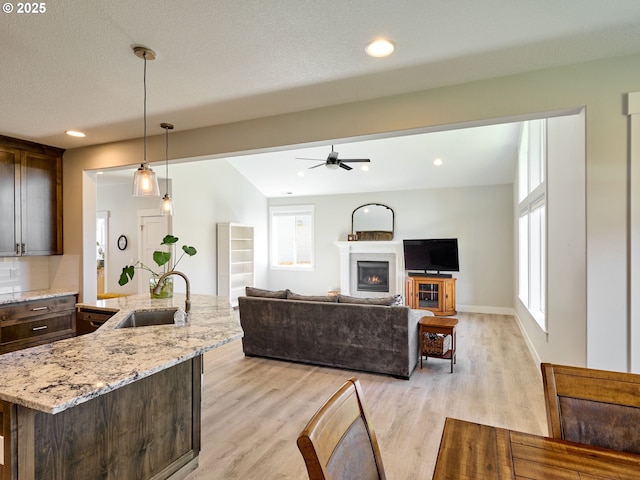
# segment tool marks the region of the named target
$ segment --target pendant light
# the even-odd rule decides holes
[[[169,130],[171,130],[175,127],[171,124],[167,123],[161,123],[161,127],[165,129],[165,165],[166,169],[165,178],[166,182],[165,187],[165,194],[162,199],[161,208],[161,214],[167,216],[172,216],[174,212],[173,211],[173,202],[168,192],[168,185],[169,181],[168,170],[168,136]]]
[[[144,94],[144,109],[143,154],[143,161],[140,166],[134,174],[133,189],[133,196],[156,197],[160,197],[160,191],[155,172],[149,166],[146,159],[147,147],[146,130],[147,130],[146,107],[147,94],[146,87],[146,72],[147,60],[155,60],[155,52],[144,47],[134,47],[133,51],[135,55],[144,60],[144,74],[143,78]]]

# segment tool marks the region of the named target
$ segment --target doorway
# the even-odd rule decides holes
[[[138,221],[140,234],[139,238],[138,253],[138,257],[142,263],[158,273],[161,270],[153,260],[153,252],[161,248],[160,245],[164,237],[172,232],[172,227],[171,216],[167,216],[159,215],[157,209],[138,210]],[[138,280],[137,285],[138,293],[143,293],[149,290],[149,279],[152,273],[146,270],[139,269],[136,273]]]

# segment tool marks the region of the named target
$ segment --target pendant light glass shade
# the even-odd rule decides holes
[[[146,85],[146,68],[147,60],[151,60],[155,59],[155,54],[152,50],[142,47],[134,47],[134,54],[144,60],[144,74],[143,78],[144,96],[144,109],[143,116],[144,120],[143,143],[143,161],[137,170],[134,175],[132,196],[155,197],[160,197],[160,191],[156,175],[149,166],[146,159],[146,125],[147,121],[146,116],[146,103],[147,98]]]
[[[144,162],[137,170],[134,175],[133,188],[132,196],[155,197],[160,197],[160,190],[155,172]]]
[[[173,124],[163,123],[162,122],[161,127],[165,129],[165,166],[166,170],[165,177],[165,194],[162,199],[161,206],[161,214],[167,216],[172,216],[174,213],[173,206],[173,202],[168,192],[169,177],[168,174],[168,131],[174,128]]]
[[[167,194],[166,193],[162,199],[161,208],[161,213],[162,215],[171,216],[174,214],[173,207],[173,202],[169,195]]]

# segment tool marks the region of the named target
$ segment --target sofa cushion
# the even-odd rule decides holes
[[[256,288],[247,286],[245,288],[245,292],[246,296],[256,297],[273,298],[286,299],[289,292],[289,289],[275,291],[263,289]]]
[[[338,302],[341,303],[359,304],[370,305],[380,305],[385,306],[398,305],[398,296],[379,297],[365,298],[355,297],[343,295],[338,295]]]
[[[301,295],[289,291],[286,298],[290,300],[314,301],[317,302],[329,302],[333,303],[338,301],[338,296],[331,296],[327,295],[323,296]]]

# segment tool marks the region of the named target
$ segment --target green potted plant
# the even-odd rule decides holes
[[[149,271],[152,274],[150,278],[150,294],[152,298],[169,298],[173,296],[173,277],[169,277],[165,279],[158,295],[154,294],[153,290],[157,284],[158,280],[163,274],[174,270],[184,255],[194,256],[197,252],[196,248],[192,246],[182,245],[182,255],[171,265],[172,252],[175,248],[179,238],[172,235],[166,235],[163,239],[160,245],[169,247],[169,251],[161,250],[157,250],[153,252],[153,261],[163,270],[155,271],[139,261],[132,265],[128,265],[124,266],[118,282],[120,286],[123,286],[133,279],[135,273],[135,269],[138,268]]]

